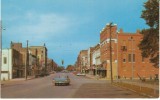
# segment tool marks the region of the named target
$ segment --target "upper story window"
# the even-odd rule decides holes
[[[135,55],[134,53],[132,57],[132,54],[128,54],[128,61],[131,62],[132,62],[132,59],[134,63],[135,61]]]
[[[121,50],[123,51],[127,51],[127,46],[121,46]]]
[[[4,57],[3,59],[3,63],[6,64],[7,64],[7,57]]]
[[[142,62],[144,62],[144,57],[142,57]]]
[[[123,61],[125,64],[126,60],[126,54],[124,54],[123,57]]]

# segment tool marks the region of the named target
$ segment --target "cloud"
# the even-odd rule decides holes
[[[63,16],[56,14],[51,13],[47,14],[39,14],[31,13],[27,13],[24,17],[24,23],[23,23],[18,26],[13,26],[11,30],[17,34],[23,35],[21,36],[24,37],[24,35],[30,36],[33,37],[35,36],[35,38],[46,38],[51,36],[52,34],[52,36],[62,34],[60,35],[65,34],[65,31],[69,29],[70,28],[71,28],[73,22],[74,21],[69,18],[65,16]],[[22,17],[24,16],[20,17],[23,19]]]

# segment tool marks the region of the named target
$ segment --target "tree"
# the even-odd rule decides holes
[[[56,69],[57,72],[59,72],[65,69],[63,66],[58,66]]]
[[[143,38],[140,44],[139,43],[139,47],[142,52],[142,57],[149,58],[150,58],[150,61],[155,65],[153,66],[158,67],[159,65],[159,0],[148,0],[144,5],[145,9],[142,11],[141,18],[142,18],[147,21],[146,22],[146,23],[149,27],[149,29],[143,29],[141,32],[141,33],[143,36]]]
[[[66,69],[66,70],[70,71],[74,71],[75,69],[76,68],[72,65],[68,65]]]

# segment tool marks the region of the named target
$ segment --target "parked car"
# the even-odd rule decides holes
[[[75,75],[80,76],[86,76],[86,74],[84,73],[78,73]]]
[[[65,76],[61,77],[55,78],[54,77],[53,82],[55,85],[55,86],[59,85],[57,86],[62,85],[70,85],[70,80],[68,76],[64,77]]]

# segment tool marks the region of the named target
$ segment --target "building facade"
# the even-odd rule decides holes
[[[111,55],[110,54],[110,32],[112,33],[111,36],[112,38],[111,39],[112,51],[111,49],[112,55],[112,69],[113,77],[116,77],[117,75],[117,47],[116,49],[117,45],[117,25],[113,25],[111,28],[109,25],[106,25],[104,29],[101,31],[100,36],[100,49],[101,57],[100,57],[102,65],[102,68],[106,70],[106,77],[109,78],[111,77],[111,73],[110,60]]]
[[[87,73],[92,74],[94,73],[95,66],[93,64],[93,59],[92,59],[93,57],[92,53],[94,49],[94,47],[90,47],[88,50],[87,55],[88,60],[87,61],[87,67],[86,71]]]
[[[88,63],[88,50],[81,50],[79,54],[77,59],[78,71],[84,73],[86,72]]]
[[[30,46],[28,47],[29,57],[29,66],[27,68],[27,75],[32,75],[39,74],[43,72],[47,72],[47,49],[44,43],[44,46]],[[23,78],[25,75],[25,70],[27,55],[27,48],[22,47],[22,43],[15,43],[11,42],[11,48],[17,50],[21,55],[22,53],[22,63],[23,64],[19,65],[23,67]]]
[[[48,57],[47,62],[47,72],[49,72],[49,73],[54,71],[54,69],[55,71],[58,66],[53,59],[49,59]]]
[[[30,45],[29,50],[31,50],[32,54],[36,56],[37,60],[36,62],[37,62],[36,66],[38,67],[36,67],[37,71],[38,74],[42,72],[47,72],[48,68],[47,70],[47,57],[48,59],[47,53],[48,51],[44,43],[44,46],[31,46]]]
[[[15,78],[23,77],[23,66],[21,66],[22,62],[22,56],[17,50],[13,49],[3,49],[2,52],[2,60],[1,75],[1,80],[9,80]]]
[[[110,79],[111,77],[111,63],[110,58],[112,58],[112,76],[114,79],[121,78],[130,79],[135,78],[133,79],[142,77],[145,78],[152,78],[159,73],[159,69],[154,67],[153,68],[153,64],[149,62],[149,58],[145,58],[145,60],[141,55],[141,51],[140,51],[138,46],[143,37],[142,36],[140,33],[140,31],[138,30],[134,33],[123,32],[122,28],[118,33],[117,29],[117,25],[115,24],[111,26],[110,25],[106,25],[104,29],[101,31],[100,36],[100,49],[101,57],[100,55],[102,65],[106,70],[106,78]],[[110,45],[110,35],[111,37],[111,48]],[[111,54],[110,51],[110,47],[111,49]]]
[[[122,31],[124,30],[120,29],[120,32],[118,34],[118,73],[119,77],[124,78],[132,79],[133,78],[135,79],[140,77],[143,78],[152,78],[152,79],[156,76],[158,76],[159,72],[159,68],[155,68],[151,62],[150,63],[149,58],[143,58],[141,55],[141,51],[138,46],[143,37],[142,36],[139,30],[136,31],[136,33],[127,33]]]
[[[92,54],[92,66],[95,66],[93,73],[93,75],[98,75],[102,78],[106,76],[106,72],[104,71],[106,71],[102,66],[100,56],[101,56],[100,51],[100,44],[97,44],[94,48]]]

